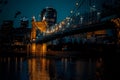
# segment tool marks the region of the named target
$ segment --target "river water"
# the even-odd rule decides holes
[[[118,69],[120,68],[118,66],[119,62],[119,58],[115,58],[117,57],[114,55],[99,56],[95,57],[81,57],[77,56],[71,57],[73,56],[65,57],[56,57],[48,56],[50,57],[36,55],[34,56],[0,56],[0,80],[115,80],[116,77],[118,77],[118,75],[115,75],[119,73]],[[38,51],[34,54],[44,54],[40,52]],[[34,47],[33,49],[33,55],[34,53]]]
[[[0,60],[0,80],[92,80],[98,78],[102,78],[103,69],[102,65],[103,63],[102,58],[96,59],[94,60],[89,58],[89,59],[71,58],[55,58],[35,57],[31,57],[27,58],[23,57],[1,57]],[[97,73],[97,69],[97,67],[100,71]],[[99,74],[99,77],[96,75]]]

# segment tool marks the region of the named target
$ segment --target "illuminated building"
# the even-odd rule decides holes
[[[55,9],[50,7],[46,7],[48,8],[43,9],[41,13],[41,20],[46,20],[49,27],[50,26],[51,26],[55,24],[57,20],[57,13]]]

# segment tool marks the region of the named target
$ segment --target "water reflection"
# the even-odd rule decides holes
[[[34,58],[28,60],[29,70],[29,80],[50,80],[49,74],[47,70],[49,66],[46,65],[49,65],[49,61],[48,60],[43,58],[44,59],[39,58],[41,59],[37,58],[36,59]]]
[[[33,58],[28,60],[29,64],[29,74],[30,74],[29,76],[30,80],[88,80],[92,75],[92,79],[93,78],[95,74],[94,75],[95,71],[94,68],[92,68],[95,67],[95,63],[93,61],[91,64],[87,64],[89,63],[89,60],[86,61],[82,60],[84,61],[78,60],[72,60],[65,58],[55,60],[53,59],[39,58],[41,59],[37,58]],[[92,65],[93,67],[90,68],[88,68]]]
[[[1,57],[0,60],[0,80],[11,80],[9,79],[16,80],[21,80],[21,76],[20,75],[22,71],[23,73],[22,68],[23,66],[22,65],[23,61],[22,58],[18,58],[17,56],[17,58],[13,57],[14,58],[8,57],[3,58],[5,57]]]
[[[38,55],[41,56],[45,56],[45,55],[47,51],[47,44],[43,43],[44,44],[39,44],[33,43],[29,45],[28,45],[27,49],[27,53],[30,53],[31,55],[31,53],[38,56]]]
[[[100,80],[102,79],[103,71],[103,62],[102,58],[100,58],[96,60],[88,59],[70,58],[63,58],[55,59],[51,58],[37,57],[32,58],[16,57],[0,57],[0,80]]]

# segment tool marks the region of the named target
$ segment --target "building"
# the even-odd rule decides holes
[[[12,30],[13,33],[12,37],[13,35],[13,39],[11,43],[12,45],[11,44],[13,51],[26,51],[27,45],[30,41],[30,36],[31,28],[26,28],[28,27],[22,28],[24,27],[20,27],[18,28],[14,28],[13,32]]]
[[[54,8],[48,7],[44,9],[41,11],[41,20],[46,20],[48,25],[48,27],[49,27],[53,25],[57,22],[57,12]]]
[[[25,28],[29,26],[29,22],[27,18],[23,17],[20,22],[21,22],[20,25],[20,27]]]
[[[7,51],[10,50],[10,44],[11,46],[10,42],[11,43],[13,38],[12,35],[13,25],[13,21],[11,20],[4,20],[2,23],[0,31],[0,41],[1,45],[0,43],[1,50]]]
[[[27,27],[28,23],[29,22],[24,21],[26,22],[22,21],[21,24],[22,25],[18,28],[13,27],[13,21],[11,20],[7,20],[3,21],[3,22],[1,26],[0,33],[0,38],[1,36],[0,41],[1,45],[0,46],[1,47],[0,51],[4,51],[3,52],[7,51],[11,51],[20,49],[23,50],[23,48],[26,49],[26,45],[28,44],[30,40],[30,36],[31,28],[29,28]]]
[[[4,20],[1,26],[1,36],[2,34],[1,38],[3,41],[3,42],[7,43],[11,41],[12,37],[11,38],[13,27],[13,21],[11,20]]]

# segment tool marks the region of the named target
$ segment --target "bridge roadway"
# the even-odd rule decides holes
[[[53,33],[49,35],[44,36],[41,38],[36,39],[36,41],[34,42],[39,43],[45,43],[53,40],[58,38],[62,38],[63,37],[72,35],[82,33],[94,31],[106,29],[114,29],[115,28],[115,24],[113,22],[109,21],[104,21],[102,22],[97,23],[86,25],[84,25],[80,26],[82,25],[77,25],[76,28],[70,28],[66,29],[63,31],[59,31],[55,33]]]

